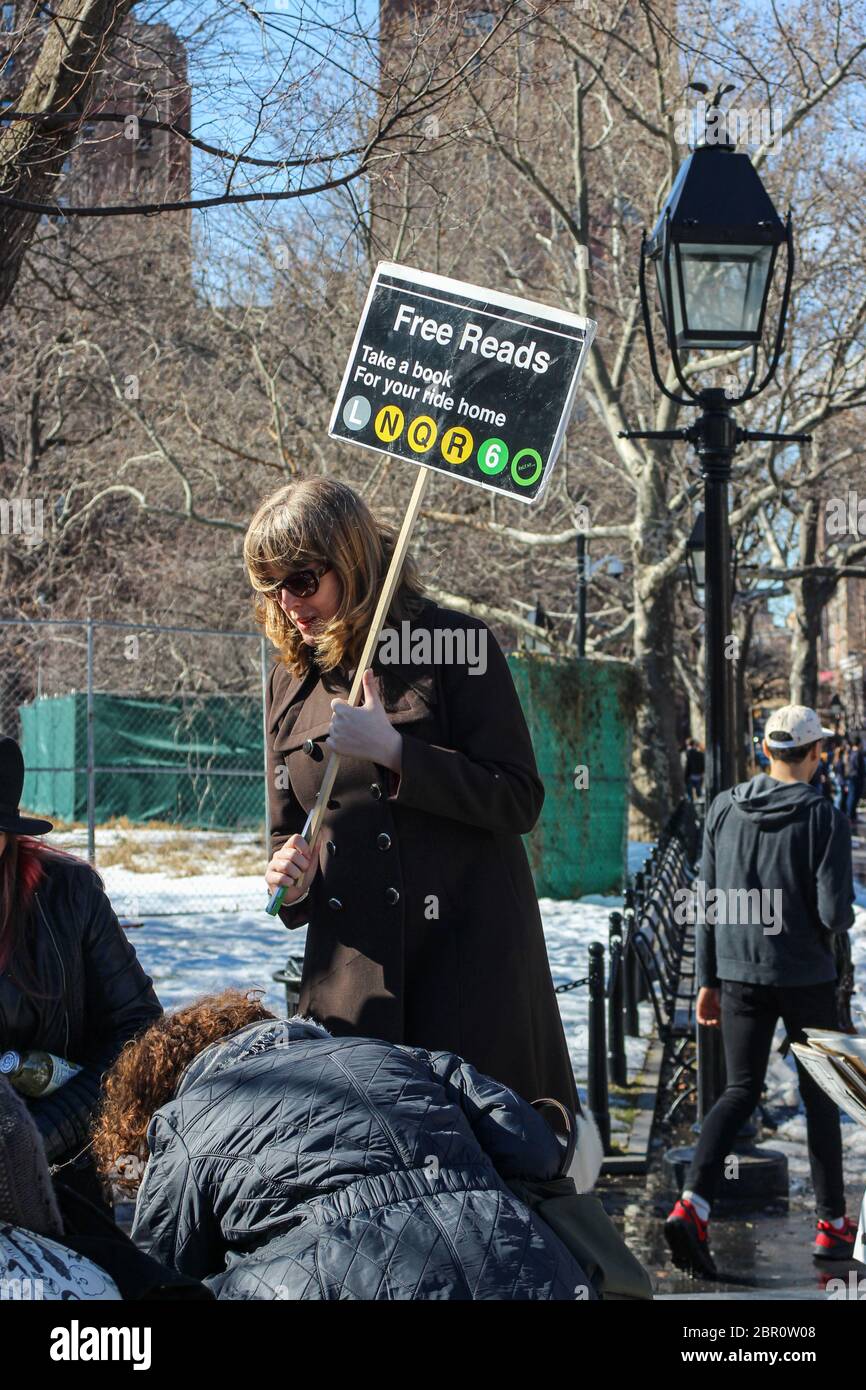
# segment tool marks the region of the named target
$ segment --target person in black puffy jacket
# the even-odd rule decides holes
[[[119,1164],[135,1179],[145,1161],[132,1237],[152,1257],[207,1284],[220,1299],[361,1300],[576,1300],[596,1297],[582,1268],[551,1231],[508,1189],[513,1178],[553,1179],[564,1166],[565,1145],[533,1106],[454,1055],[364,1038],[333,1036],[312,1020],[276,1020],[256,1000],[230,990],[167,1015],[124,1051],[109,1077],[94,1145],[105,1171]],[[582,1119],[578,1155],[591,1186],[601,1157],[594,1125]]]
[[[53,1093],[26,1101],[51,1164],[57,1166],[63,1180],[93,1200],[101,1199],[89,1151],[91,1122],[99,1098],[101,1076],[113,1063],[124,1044],[163,1012],[150,982],[117,920],[98,874],[86,863],[33,839],[53,829],[51,822],[18,814],[25,770],[21,750],[11,737],[0,741],[0,1052],[44,1050],[77,1065],[81,1070]]]

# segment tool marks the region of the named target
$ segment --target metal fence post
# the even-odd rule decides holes
[[[627,1074],[624,1025],[624,960],[622,930],[622,915],[613,911],[610,915],[610,927],[609,950],[610,964],[608,994],[608,1078],[611,1083],[621,1086],[627,1085]]]
[[[92,616],[89,612],[86,621],[87,684],[86,707],[86,768],[87,790],[87,850],[89,862],[95,866],[96,860],[95,826],[96,816],[95,791],[95,740],[94,717],[94,624]]]
[[[589,947],[589,1041],[587,1098],[589,1106],[598,1127],[605,1153],[610,1153],[610,1121],[606,1064],[604,955],[604,946],[599,942],[592,942]]]

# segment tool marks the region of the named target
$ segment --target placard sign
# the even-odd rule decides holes
[[[375,272],[329,427],[329,434],[530,503],[542,496],[559,451],[596,326],[592,320],[503,293],[391,263],[380,263]]]

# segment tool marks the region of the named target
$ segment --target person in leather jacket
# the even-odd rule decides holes
[[[45,1050],[82,1068],[52,1094],[27,1100],[28,1108],[42,1138],[48,1160],[63,1181],[93,1198],[99,1191],[89,1153],[92,1117],[100,1097],[102,1076],[113,1064],[125,1043],[163,1014],[152,985],[121,928],[98,874],[89,864],[34,839],[52,830],[51,822],[18,814],[25,768],[21,751],[14,739],[0,738],[0,1051]]]

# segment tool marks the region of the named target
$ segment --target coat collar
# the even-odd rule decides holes
[[[190,1062],[182,1074],[175,1091],[176,1096],[188,1090],[198,1082],[216,1075],[252,1056],[297,1041],[308,1041],[331,1038],[331,1034],[314,1020],[295,1015],[292,1019],[285,1020],[274,1018],[256,1021],[209,1045]]]
[[[273,698],[269,721],[269,732],[273,741],[273,750],[280,755],[291,752],[308,739],[317,740],[328,732],[332,716],[331,701],[336,696],[347,697],[351,679],[336,672],[324,682],[315,670],[300,677],[294,676],[284,667],[277,665],[274,677]],[[392,723],[398,725],[418,722],[428,717],[436,701],[433,671],[422,668],[392,667],[388,671],[394,675],[389,682],[390,689],[384,689],[381,668],[377,673],[379,692]]]

